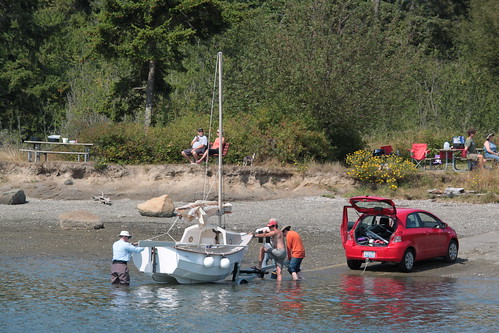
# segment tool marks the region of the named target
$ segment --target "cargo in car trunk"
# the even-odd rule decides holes
[[[367,246],[387,246],[389,243],[392,235],[395,230],[395,222],[392,217],[385,216],[371,215],[366,215],[358,224],[355,230],[355,239],[357,244]]]

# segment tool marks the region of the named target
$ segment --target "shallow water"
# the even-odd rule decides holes
[[[423,278],[411,276],[394,277],[371,272],[364,276],[339,268],[305,273],[308,280],[295,282],[289,280],[289,274],[280,285],[274,279],[255,280],[245,286],[226,283],[195,285],[164,285],[151,282],[132,267],[131,271],[132,283],[131,288],[117,288],[110,285],[108,280],[110,264],[106,261],[75,261],[51,259],[1,258],[0,273],[0,332],[214,332],[291,331],[345,332],[354,331],[382,332],[386,331],[425,332],[495,332],[499,316],[499,280],[485,278],[475,279]]]

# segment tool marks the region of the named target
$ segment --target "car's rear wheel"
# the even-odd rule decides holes
[[[414,251],[411,249],[407,249],[404,254],[402,260],[398,265],[399,269],[403,272],[410,272],[412,271],[414,267],[415,259]]]
[[[444,257],[444,262],[449,263],[453,263],[457,260],[458,254],[458,245],[456,241],[455,240],[451,240],[448,247],[447,255],[445,256]]]
[[[349,259],[347,259],[347,264],[349,268],[353,270],[357,270],[360,269],[361,265],[362,265],[363,261],[359,260]]]

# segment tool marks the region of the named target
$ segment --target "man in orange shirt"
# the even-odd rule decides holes
[[[288,271],[292,276],[292,280],[302,280],[304,279],[300,272],[301,272],[300,266],[302,261],[305,256],[305,249],[302,240],[300,236],[296,231],[290,230],[292,226],[288,226],[282,229],[283,235],[285,236],[287,245],[287,252],[288,260],[290,260]]]

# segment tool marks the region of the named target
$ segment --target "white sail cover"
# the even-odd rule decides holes
[[[175,209],[176,213],[188,221],[192,221],[193,219],[197,219],[199,224],[203,226],[207,225],[208,218],[211,216],[218,215],[219,208],[218,206],[218,202],[214,201],[197,200],[196,202],[192,203],[179,207]],[[222,210],[221,214],[232,213],[232,206],[229,202],[222,205]]]

